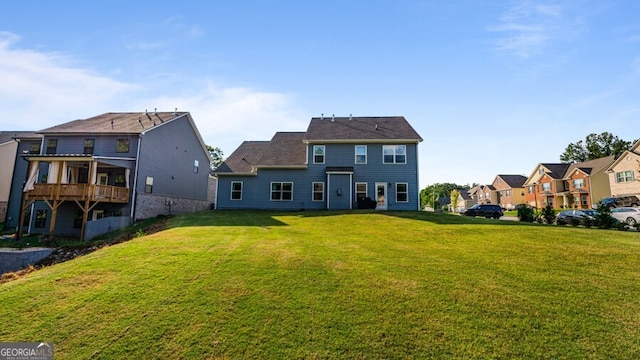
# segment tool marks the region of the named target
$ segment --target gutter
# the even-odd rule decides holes
[[[130,219],[132,223],[135,221],[135,211],[137,196],[137,187],[138,175],[140,159],[140,151],[142,140],[143,133],[138,135],[139,139],[136,154],[136,160],[134,172],[134,181],[133,186],[131,192],[131,202]]]

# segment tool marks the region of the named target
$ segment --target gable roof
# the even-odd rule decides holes
[[[374,141],[391,143],[400,141],[407,142],[420,142],[423,140],[403,116],[394,116],[390,117],[342,117],[320,118],[312,118],[306,132],[305,142],[360,142],[365,141],[370,142]]]
[[[87,133],[96,134],[139,134],[161,125],[166,122],[170,121],[188,114],[188,112],[144,112],[108,113],[85,119],[81,119],[75,120],[38,131],[38,133],[45,134],[82,134]]]
[[[499,174],[501,175],[497,175],[497,177],[501,178],[509,187],[514,188],[522,188],[527,179],[528,178],[522,175],[511,175]]]
[[[578,163],[571,164],[565,175],[565,179],[570,176],[577,170],[581,171],[588,175],[599,172],[605,170],[613,163],[615,159],[615,155],[611,155],[606,157],[600,158]]]
[[[43,136],[31,131],[2,131],[0,134],[0,145],[14,140],[15,139],[38,139]]]
[[[230,156],[226,158],[215,171],[215,173],[240,173],[247,174],[256,172],[254,166],[260,158],[269,145],[269,141],[244,141]]]

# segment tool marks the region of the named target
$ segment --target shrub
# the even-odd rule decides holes
[[[541,216],[547,224],[551,224],[555,223],[556,218],[556,214],[554,209],[551,204],[548,204],[547,206],[542,209]]]
[[[528,206],[520,206],[517,211],[517,214],[519,221],[528,222],[533,222],[535,219],[534,212],[533,208],[532,208]]]
[[[608,229],[616,227],[618,221],[611,216],[611,211],[610,207],[605,205],[601,205],[598,209],[597,213],[595,217],[595,224],[598,228],[603,229]]]

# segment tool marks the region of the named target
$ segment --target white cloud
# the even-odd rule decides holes
[[[178,110],[190,111],[204,140],[208,145],[220,147],[227,156],[244,140],[269,140],[276,131],[305,131],[308,124],[309,118],[300,110],[293,105],[293,99],[291,95],[260,91],[253,89],[236,87],[222,88],[213,84],[208,84],[199,89],[197,93],[181,94],[174,96],[163,96],[150,101],[159,104],[167,104],[172,111],[175,106]]]
[[[54,53],[42,53],[31,50],[14,48],[14,44],[20,40],[20,36],[5,32],[0,34],[0,75],[3,85],[0,89],[0,108],[4,109],[0,122],[0,127],[4,130],[38,130],[58,123],[75,119],[76,115],[91,113],[114,105],[117,99],[135,90],[136,86],[95,74],[86,69],[76,68],[70,65],[70,58]]]
[[[546,44],[557,38],[565,20],[562,14],[562,9],[559,5],[546,4],[530,1],[521,1],[508,9],[500,16],[498,24],[488,28],[489,31],[498,33],[502,36],[495,41],[495,50],[506,53],[511,54],[523,59],[529,58],[539,53]]]
[[[172,111],[176,107],[181,111],[190,111],[205,142],[210,145],[220,147],[227,156],[244,140],[269,140],[276,131],[305,131],[309,117],[293,105],[293,96],[274,92],[268,92],[246,87],[231,87],[219,85],[206,80],[196,80],[176,77],[166,82],[151,82],[143,84],[127,83],[72,65],[73,58],[62,54],[39,52],[15,47],[21,38],[13,33],[0,33],[0,78],[4,80],[0,91],[0,106],[3,110],[0,120],[0,130],[38,130],[80,118],[85,118],[108,112],[153,110],[155,106],[160,111]]]

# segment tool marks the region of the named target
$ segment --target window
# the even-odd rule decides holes
[[[49,154],[56,154],[57,148],[57,139],[51,139],[47,140],[47,146],[46,153]]]
[[[36,212],[35,227],[38,228],[44,228],[46,225],[47,214],[47,210],[37,210]]]
[[[551,191],[551,183],[544,183],[540,184],[542,185],[542,190],[545,191]]]
[[[634,175],[632,170],[627,170],[629,171],[618,172],[614,175],[616,175],[616,181],[617,183],[634,181]]]
[[[324,201],[324,182],[313,182],[313,201]]]
[[[573,185],[575,189],[579,189],[585,187],[585,179],[583,178],[579,178],[581,179],[574,179],[573,181]]]
[[[153,191],[153,177],[146,177],[145,184],[145,192],[148,193],[152,193]]]
[[[123,174],[116,174],[115,177],[114,181],[114,185],[120,187],[126,187],[125,179],[125,175]]]
[[[323,145],[314,145],[313,148],[313,153],[314,157],[313,162],[316,164],[324,164],[325,160],[325,146]]]
[[[582,201],[582,205],[587,205],[588,203],[588,199],[587,195],[582,195],[581,198]]]
[[[509,197],[511,196],[511,190],[506,190],[506,196]]]
[[[408,184],[406,183],[396,183],[396,202],[408,202]]]
[[[528,192],[529,194],[533,193],[533,186],[528,186]]]
[[[242,200],[242,196],[243,182],[239,181],[232,181],[231,184],[231,200]]]
[[[34,143],[36,142],[30,144],[29,154],[38,154],[40,153],[41,145],[40,143]]]
[[[538,174],[541,175],[544,173],[544,169],[543,168],[539,168],[538,170]]]
[[[383,164],[406,164],[406,145],[383,145]]]
[[[367,196],[367,183],[363,183],[362,182],[358,183],[355,183],[356,200],[362,198],[366,198]]]
[[[117,139],[116,142],[116,153],[125,153],[129,152],[129,139]]]
[[[199,167],[199,162],[198,160],[194,160],[193,171],[194,173],[198,173]]]
[[[291,182],[271,182],[271,201],[292,201],[293,199],[292,193],[293,183]]]
[[[84,147],[83,154],[93,154],[95,141],[94,139],[85,139],[84,142]]]
[[[365,145],[356,145],[355,148],[355,163],[358,164],[366,164],[367,162],[367,146]]]

